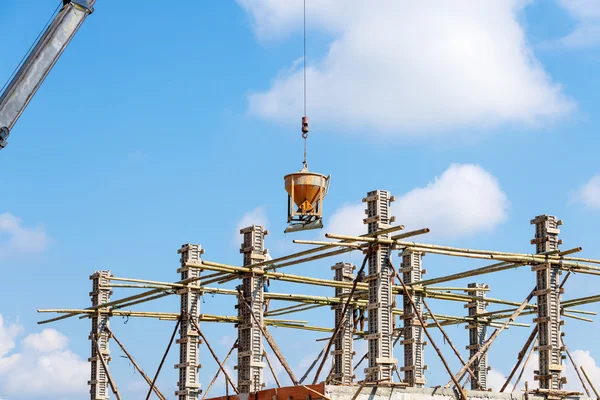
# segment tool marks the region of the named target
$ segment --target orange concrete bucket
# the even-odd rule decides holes
[[[304,168],[302,171],[286,175],[284,178],[285,182],[285,189],[294,203],[299,209],[301,214],[312,215],[321,215],[320,201],[326,196],[329,184],[329,178],[321,174],[310,172]]]

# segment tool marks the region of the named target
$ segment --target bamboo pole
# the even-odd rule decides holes
[[[545,263],[549,264],[560,265],[561,269],[568,271],[574,271],[589,274],[596,275],[600,274],[600,267],[596,267],[586,264],[582,264],[561,259],[556,259],[552,258],[544,259],[543,257],[532,255],[515,256],[493,255],[491,256],[495,259],[515,262],[538,263]]]
[[[583,310],[567,308],[567,310],[571,313],[581,314],[588,315],[597,315],[598,313],[594,311]]]
[[[414,242],[388,239],[378,239],[336,234],[331,233],[327,233],[324,235],[328,238],[345,240],[349,241],[366,242],[373,242],[378,240],[380,243],[393,244],[398,246],[424,249],[448,251],[454,253],[462,253],[466,255],[470,254],[473,255],[492,255],[515,256],[534,256],[533,254],[506,252],[499,251],[462,248]],[[558,255],[553,257],[558,260]]]
[[[435,350],[452,380],[454,381],[456,388],[460,393],[463,400],[467,400],[466,393],[462,389],[460,383],[454,376],[444,357],[427,328],[426,324],[423,319],[420,311],[416,305],[412,296],[401,277],[396,272],[396,276],[399,281],[404,289],[404,295],[409,301],[418,320],[423,328],[423,330],[432,346]],[[393,267],[391,268],[395,271],[390,259],[388,257],[388,263]],[[468,369],[468,365],[464,366]]]
[[[302,304],[303,307],[296,308],[291,310],[276,312],[278,313],[269,312],[268,315],[271,316],[278,316],[305,311],[312,309],[323,307],[325,305],[318,304],[314,305],[316,304],[310,305]]]
[[[155,294],[161,292],[161,289],[154,289],[144,292],[123,298],[99,305],[86,308],[86,310],[95,310],[108,307],[117,305],[131,301],[154,295]],[[78,315],[82,313],[73,313],[50,319],[52,320],[41,321],[37,324],[42,324],[56,321],[69,318]],[[176,283],[183,283],[185,284],[194,282],[201,279],[199,276],[195,278],[191,278],[184,281],[180,281]]]
[[[167,286],[180,288],[184,288],[189,286],[190,285],[177,283],[157,281],[142,279],[135,278],[115,277],[114,276],[109,278],[109,280],[114,281],[119,281],[139,283],[151,284],[163,286]]]
[[[529,349],[529,352],[526,358],[520,373],[513,387],[512,391],[513,393],[516,389],[523,375],[527,365],[533,352],[535,348],[535,345]],[[526,394],[528,391],[527,386],[527,382],[525,382]],[[538,343],[537,339],[536,341],[536,345]]]
[[[193,268],[199,268],[204,269],[238,273],[254,273],[258,275],[262,275],[271,279],[297,283],[329,287],[352,288],[354,284],[347,282],[315,278],[278,272],[268,272],[250,267],[239,267],[203,260],[201,264],[187,263],[186,266]],[[468,295],[427,290],[420,287],[413,287],[411,290],[418,292],[427,292],[428,297],[435,298],[459,301],[470,302],[478,297]],[[512,305],[517,305],[520,303],[485,297],[488,303]],[[393,286],[393,294],[402,294],[404,289],[400,286]],[[357,289],[364,291],[368,290],[368,284],[364,283],[358,283]]]
[[[589,318],[586,318],[575,315],[570,314],[563,312],[560,314],[565,317],[583,321],[592,323],[595,321]]]
[[[127,307],[131,307],[131,306],[144,303],[161,298],[174,294],[174,292],[169,291],[165,293],[161,293],[153,296],[147,297],[133,301],[116,305],[111,309],[119,309]]]
[[[592,296],[588,296],[586,297],[569,300],[562,302],[561,305],[563,308],[567,308],[580,305],[592,303],[600,301],[600,295],[596,295]]]
[[[460,287],[439,287],[435,286],[437,287],[428,287],[424,289],[428,290],[432,290],[443,291],[449,290],[447,291],[461,291],[468,292],[485,291],[489,291],[492,289],[488,288],[470,288],[464,287],[466,288]]]
[[[342,317],[336,325],[332,335],[326,347],[325,354],[316,372],[313,380],[313,384],[317,383],[320,374],[327,358],[329,351],[334,340],[340,332],[341,327],[345,324],[347,311],[351,300],[359,283],[357,279],[355,279],[352,287],[348,295],[348,298],[343,307],[341,313]],[[357,277],[364,270],[369,256],[371,252],[370,247],[363,260],[361,267],[358,272]]]
[[[390,244],[392,245],[396,243],[394,240],[385,238],[373,237],[364,237],[338,234],[326,233],[324,237],[331,239],[335,239],[347,241],[351,242],[354,241],[370,243],[375,243]]]
[[[574,248],[562,251],[561,251],[557,254],[562,257],[563,257],[566,255],[573,254],[582,251],[583,248],[581,247],[576,247]]]
[[[207,396],[221,371],[220,367],[219,369],[218,367],[217,371],[214,376],[206,390],[202,398],[202,400],[204,400]],[[236,340],[227,354],[223,361],[223,364],[225,364],[234,350],[235,349],[237,348],[238,344],[238,339],[236,339]]]
[[[330,247],[351,247],[357,250],[361,248],[361,243],[351,242],[347,243],[343,242],[330,242],[324,241],[308,240],[304,240],[294,239],[292,243],[299,244],[318,245]]]
[[[293,384],[297,387],[298,382],[286,359],[280,351],[275,341],[268,331],[258,320],[249,304],[247,302],[242,292],[240,287],[238,287],[238,296],[247,307],[251,316],[263,335],[269,345],[281,364],[288,374]]]
[[[593,391],[597,398],[598,399],[600,399],[600,394],[589,377],[587,373],[583,367],[583,364],[580,368]]]
[[[261,262],[253,265],[255,267],[266,266],[265,269],[267,271],[307,262],[323,258],[330,257],[350,252],[355,250],[354,248],[350,248],[338,250],[303,259],[295,260],[284,263],[281,262],[302,257],[307,255],[329,250],[332,246],[321,246],[271,260]],[[362,238],[373,238],[385,234],[396,232],[404,229],[403,224],[398,226],[392,227],[375,232],[359,236]],[[233,278],[224,274],[222,282],[230,281]]]
[[[500,388],[500,392],[504,392],[504,391],[509,384],[524,358],[529,348],[532,344],[538,332],[538,326],[536,325],[529,336],[524,345],[521,351],[518,353],[517,362],[514,366],[501,389]]]
[[[181,315],[177,320],[177,322],[174,329],[168,345],[166,350],[162,358],[155,375],[153,379],[146,397],[146,400],[149,400],[157,379],[161,370],[168,353],[174,340],[177,330],[180,325],[181,321]]]
[[[413,236],[415,236],[428,233],[430,232],[430,228],[422,228],[424,229],[415,230],[396,235],[392,236],[391,239],[393,240],[397,240]]]
[[[169,290],[173,287],[168,286],[164,286],[145,284],[118,284],[114,283],[116,284],[100,285],[99,284],[99,288],[105,289],[118,288],[122,288],[143,289],[158,289]]]
[[[418,251],[424,251],[432,253],[471,258],[491,258],[516,263],[543,263],[560,264],[562,268],[567,270],[575,268],[580,272],[589,274],[600,275],[600,267],[596,267],[567,260],[557,255],[549,254],[536,254],[518,253],[462,248],[404,241],[387,239],[378,239],[326,233],[327,238],[339,239],[351,241],[376,242],[390,244],[413,248]],[[564,268],[564,266],[569,267],[574,268]]]
[[[571,363],[588,397],[591,397],[591,395],[585,384],[585,382],[583,378],[580,373],[579,369],[577,365],[572,357],[570,352],[564,341],[564,338],[561,338],[561,340]]]
[[[188,317],[191,322],[211,354],[226,378],[229,383],[237,394],[239,394],[239,391],[232,381],[227,372],[210,345],[207,339],[203,333],[200,329],[194,317],[189,314],[188,313]]]
[[[496,272],[520,267],[524,264],[515,264],[511,263],[501,262],[478,268],[462,272],[444,276],[436,278],[429,279],[418,282],[419,286],[423,286],[446,282],[469,277],[472,277],[489,273]]]
[[[110,386],[117,399],[117,400],[121,400],[121,397],[111,373],[108,367],[108,365],[97,342],[96,334],[92,333],[90,336],[94,346],[96,350],[97,356],[100,360],[107,377]]]
[[[435,324],[438,328],[449,345],[464,367],[465,362],[460,353],[456,348],[453,343],[444,330],[440,324],[425,300],[425,298],[422,298],[422,302],[424,306],[432,317]],[[477,383],[481,390],[481,384],[470,367],[466,369],[471,376]],[[394,269],[394,271],[399,280],[400,279],[399,275]]]
[[[466,365],[462,367],[460,371],[455,375],[461,379],[466,370],[475,360],[480,358],[484,354],[485,354],[493,342],[502,331],[508,326],[510,322],[514,321],[525,308],[534,295],[535,290],[534,288],[521,305],[502,326],[502,327],[496,330],[485,343],[469,360]],[[444,388],[448,388],[451,382],[450,382]]]
[[[152,382],[148,376],[144,372],[124,346],[109,328],[110,327],[106,326],[104,328],[121,349],[130,361],[135,368],[149,385],[152,385]],[[153,389],[155,393],[159,398],[161,400],[166,400],[166,398],[155,385]]]
[[[266,350],[263,353],[263,355],[266,361],[272,375],[275,381],[278,388],[281,388],[281,386],[276,374],[273,368],[267,353]]]
[[[323,251],[329,250],[330,246],[324,246],[310,249],[296,253],[266,261],[261,262],[253,265],[254,267],[267,266],[265,269],[267,270],[271,270],[283,267],[286,265],[281,265],[278,263],[292,259],[301,257]],[[404,229],[403,224],[398,226],[392,227],[368,234],[360,236],[362,238],[370,238],[385,234],[399,231]],[[352,250],[344,250],[347,252]]]
[[[573,257],[564,257],[564,259],[570,261],[583,262],[595,264],[600,264],[600,260],[594,259],[583,258]]]

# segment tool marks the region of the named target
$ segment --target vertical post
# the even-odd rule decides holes
[[[334,327],[338,325],[343,318],[343,325],[338,335],[334,340],[335,349],[332,353],[334,356],[334,369],[332,377],[335,384],[344,385],[351,385],[353,380],[353,314],[353,307],[349,307],[343,315],[344,301],[331,307],[334,311],[335,315]],[[339,262],[330,268],[335,271],[334,280],[347,282],[351,283],[354,279],[353,271],[357,268],[349,263]],[[335,296],[345,300],[352,289],[347,288],[335,288]]]
[[[199,362],[199,347],[201,340],[192,320],[198,321],[200,313],[200,292],[196,288],[201,286],[201,281],[197,280],[188,284],[188,287],[177,290],[177,293],[180,297],[180,305],[181,317],[179,337],[176,342],[180,347],[179,363],[174,366],[179,370],[178,389],[175,393],[179,400],[196,400],[201,392],[198,371],[201,366]],[[201,263],[201,256],[205,251],[197,244],[183,244],[179,250],[181,267],[177,269],[182,281],[200,277],[202,269],[185,267],[186,263]]]
[[[560,307],[560,295],[562,291],[559,287],[559,278],[561,270],[559,265],[544,263],[532,264],[532,270],[536,272],[536,278],[537,288],[535,294],[537,298],[537,316],[534,320],[538,327],[538,344],[535,348],[539,356],[539,367],[535,374],[535,380],[538,380],[540,389],[550,389],[557,390],[562,388],[563,380],[562,373],[563,367],[562,363],[563,355],[561,332]],[[557,238],[560,232],[558,228],[562,223],[555,216],[541,215],[531,220],[531,224],[535,225],[535,237],[530,244],[536,244],[536,254],[558,251],[558,246],[563,242]]]
[[[427,367],[424,365],[423,336],[423,328],[407,295],[403,297],[403,306],[404,314],[402,318],[404,322],[404,339],[400,342],[404,347],[404,367],[401,368],[405,375],[405,381],[411,387],[423,388],[426,383],[424,372]],[[401,254],[402,258],[401,268],[398,273],[402,273],[402,280],[407,284],[417,283],[422,280],[422,261],[423,253],[414,251],[410,249],[407,249]],[[418,313],[422,315],[422,295],[418,293],[412,293],[413,300],[418,310]]]
[[[238,331],[238,361],[237,365],[238,377],[238,388],[241,393],[252,393],[260,391],[263,387],[263,371],[266,365],[262,360],[264,349],[261,327],[263,320],[264,291],[263,287],[264,281],[263,276],[252,273],[248,273],[243,276],[241,289],[246,302],[250,307],[244,306],[242,298],[238,298],[238,313],[239,321],[237,325]],[[248,266],[265,260],[264,237],[268,232],[261,226],[254,225],[240,230],[243,240],[240,251],[243,255],[243,265]],[[256,267],[262,270],[265,267]]]
[[[108,389],[108,374],[103,365],[110,363],[109,334],[105,329],[109,323],[109,315],[98,313],[91,316],[92,326],[91,333],[89,338],[91,341],[91,356],[88,360],[91,368],[90,386],[90,400],[103,400],[109,398]],[[110,283],[110,271],[104,270],[102,271],[96,271],[90,278],[92,281],[92,290],[90,293],[92,306],[95,307],[109,302],[112,291],[107,287]],[[95,341],[91,337],[95,336]],[[98,354],[98,349],[100,349],[100,354]]]
[[[466,327],[469,331],[469,345],[465,348],[470,351],[469,359],[476,355],[485,342],[487,334],[487,324],[477,319],[478,314],[486,313],[487,302],[484,299],[486,294],[485,290],[468,291],[468,294],[481,298],[468,303],[464,307],[468,309],[468,316],[473,318]],[[472,365],[472,369],[474,374],[477,379],[470,378],[472,390],[487,390],[487,380],[488,372],[487,351],[484,355],[474,361]],[[488,285],[476,283],[470,283],[467,288],[483,289],[487,289]]]
[[[392,381],[393,375],[393,367],[398,361],[393,358],[392,331],[392,301],[393,301],[391,280],[393,271],[389,263],[389,258],[391,249],[391,245],[376,243],[373,248],[368,258],[368,275],[366,279],[369,286],[369,302],[367,306],[368,314],[368,333],[365,337],[368,341],[368,353],[369,367],[365,369],[365,374],[370,380],[379,382]],[[380,190],[368,192],[367,197],[362,200],[367,203],[366,213],[368,217],[362,221],[368,226],[368,233],[374,233],[383,229],[390,228],[394,218],[390,216],[390,204],[394,199],[388,191]],[[378,237],[388,238],[388,233]]]

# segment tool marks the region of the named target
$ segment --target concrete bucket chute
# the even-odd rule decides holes
[[[295,173],[289,174],[284,177],[285,183],[285,188],[288,194],[288,220],[289,226],[286,228],[285,233],[322,228],[322,207],[323,199],[326,195],[329,187],[330,176],[326,176],[321,174],[311,172],[305,167],[300,171]]]

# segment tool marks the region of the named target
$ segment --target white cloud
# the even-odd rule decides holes
[[[252,225],[259,225],[265,227],[266,230],[269,223],[268,219],[265,206],[259,206],[248,212],[244,214],[240,220],[237,225],[236,230],[233,235],[233,241],[236,245],[242,242],[243,238],[240,234],[240,229],[246,228]]]
[[[600,174],[591,178],[589,181],[579,188],[575,194],[575,199],[583,204],[587,207],[591,209],[600,209]]]
[[[566,36],[559,41],[567,47],[580,48],[600,45],[600,3],[596,0],[559,0],[559,4],[568,11],[571,16],[577,21],[574,30]]]
[[[490,388],[495,392],[499,392],[506,380],[506,378],[503,374],[499,372],[494,369],[491,369],[488,373],[488,388]],[[508,390],[509,393],[512,388],[512,386],[509,386],[507,392]]]
[[[28,335],[22,341],[22,348],[20,352],[7,356],[8,352],[15,348],[14,340],[22,331],[22,327],[15,325],[4,327],[0,315],[0,346],[8,351],[0,351],[0,395],[15,398],[29,398],[42,395],[53,398],[69,396],[73,398],[79,398],[89,390],[87,383],[89,376],[89,363],[67,348],[68,339],[59,332],[53,329],[46,329],[41,332]],[[10,337],[8,347],[4,347],[6,342],[5,337]]]
[[[600,367],[591,355],[589,351],[579,350],[575,350],[572,354],[576,364],[580,367],[583,366],[583,367],[593,383],[600,382]],[[567,368],[568,384],[568,388],[583,391],[581,384],[570,362]],[[589,390],[589,386],[586,381],[587,386]]]
[[[366,232],[366,228],[362,221],[365,217],[365,207],[364,203],[352,204],[347,203],[335,211],[329,218],[325,227],[324,232],[348,235],[354,236],[358,236]]]
[[[38,253],[44,251],[48,244],[48,238],[45,230],[41,227],[27,227],[23,226],[21,219],[9,213],[5,212],[0,215],[0,257],[6,257],[10,255],[26,253]]]
[[[473,126],[494,126],[504,123],[538,123],[564,115],[574,107],[573,102],[564,97],[559,86],[552,81],[532,52],[518,19],[526,1],[518,0],[472,2],[464,0],[421,2],[389,0],[378,2],[378,7],[372,7],[371,3],[357,0],[345,1],[321,0],[307,3],[307,19],[309,28],[323,32],[332,37],[328,52],[322,60],[310,59],[307,75],[309,115],[317,124],[341,127],[352,130],[368,128],[373,134],[421,135]],[[249,111],[263,118],[279,121],[295,121],[302,112],[302,66],[296,61],[290,70],[282,70],[267,91],[254,93],[249,96]],[[251,0],[237,0],[250,15],[257,35],[264,40],[277,39],[299,30],[302,24],[302,2],[269,0],[258,2]]]
[[[2,315],[0,315],[0,360],[11,350],[15,347],[15,338],[23,331],[23,327],[18,323],[7,325],[5,325]]]
[[[397,197],[396,202],[392,203],[392,213],[400,224],[404,224],[408,230],[429,227],[432,231],[431,236],[442,237],[461,237],[492,230],[505,220],[509,203],[496,178],[480,166],[471,164],[452,164],[442,175],[423,187],[416,188],[405,194]],[[344,205],[332,215],[327,224],[326,231],[354,235],[365,233],[366,229],[363,223],[365,204]]]
[[[54,329],[45,329],[40,333],[28,335],[22,342],[25,349],[32,350],[41,353],[48,353],[57,350],[61,350],[67,347],[68,342],[68,338]]]

